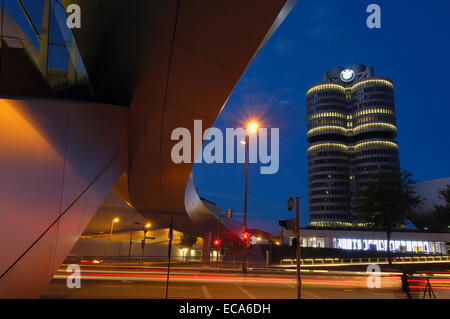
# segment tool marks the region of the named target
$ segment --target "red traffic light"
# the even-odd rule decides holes
[[[248,240],[250,238],[250,234],[247,232],[246,232],[242,234],[242,238],[245,240]]]
[[[220,241],[221,240],[218,239],[214,240],[213,244],[214,242],[214,246],[219,246],[220,242]]]
[[[228,209],[227,214],[227,219],[231,219],[232,217],[232,210],[230,209]]]

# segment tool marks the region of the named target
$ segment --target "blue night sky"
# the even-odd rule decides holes
[[[321,81],[322,73],[335,66],[350,66],[354,64],[364,64],[374,67],[375,75],[387,77],[394,81],[401,168],[412,171],[414,179],[422,181],[450,176],[450,146],[450,131],[448,121],[450,117],[448,94],[448,78],[450,71],[449,1],[365,1],[349,0],[331,1],[306,0],[300,1],[252,63],[236,87],[214,126],[223,129],[227,127],[243,127],[242,120],[254,115],[262,121],[265,127],[280,127],[280,168],[276,175],[259,175],[259,164],[250,164],[248,194],[248,228],[257,228],[276,233],[279,219],[292,218],[295,214],[287,212],[286,203],[289,195],[300,196],[301,200],[302,226],[307,224],[307,179],[306,104],[305,93],[308,86]],[[245,164],[194,164],[195,183],[201,195],[215,202],[225,210],[230,208],[237,212],[236,218],[243,218]],[[375,2],[381,6],[381,29],[370,29],[366,27],[366,6]]]

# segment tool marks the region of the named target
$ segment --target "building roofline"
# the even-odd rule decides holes
[[[329,81],[327,82],[318,82],[310,86],[306,89],[306,93],[307,92],[311,89],[317,86],[327,84],[333,84],[339,86],[340,86],[345,89],[347,89],[352,87],[355,85],[365,81],[372,80],[384,80],[389,81],[393,86],[394,82],[389,78],[380,76],[376,76],[369,78],[361,79],[357,81],[352,82],[346,85],[347,84],[338,83]]]

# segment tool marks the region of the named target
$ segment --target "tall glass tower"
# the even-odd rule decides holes
[[[361,184],[379,174],[394,174],[399,172],[398,144],[395,140],[397,135],[394,100],[393,84],[391,80],[383,77],[375,77],[373,68],[362,65],[355,65],[348,68],[336,67],[323,74],[322,82],[312,86],[306,91],[307,103],[308,175],[309,203],[309,214],[310,226],[323,227],[350,227],[363,225],[358,219],[354,203],[354,194]]]

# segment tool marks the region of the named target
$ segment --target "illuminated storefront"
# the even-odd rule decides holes
[[[301,229],[301,247],[324,248],[331,248],[347,250],[372,251],[387,251],[387,245],[386,233],[381,231],[340,230],[320,229]],[[393,232],[391,236],[390,246],[390,250],[395,253],[418,254],[445,255],[449,255],[450,233],[437,233],[413,231],[403,231],[401,232]],[[294,231],[282,228],[280,231],[285,243],[291,245],[297,236]]]
[[[416,240],[390,240],[390,249],[392,252],[411,253],[440,254],[446,254],[446,243],[441,241],[435,242],[436,241]],[[379,239],[343,238],[333,238],[333,243],[332,248],[351,250],[356,250],[387,251],[387,240]]]
[[[301,246],[304,247],[323,248],[325,248],[325,238],[321,237],[301,237]]]

